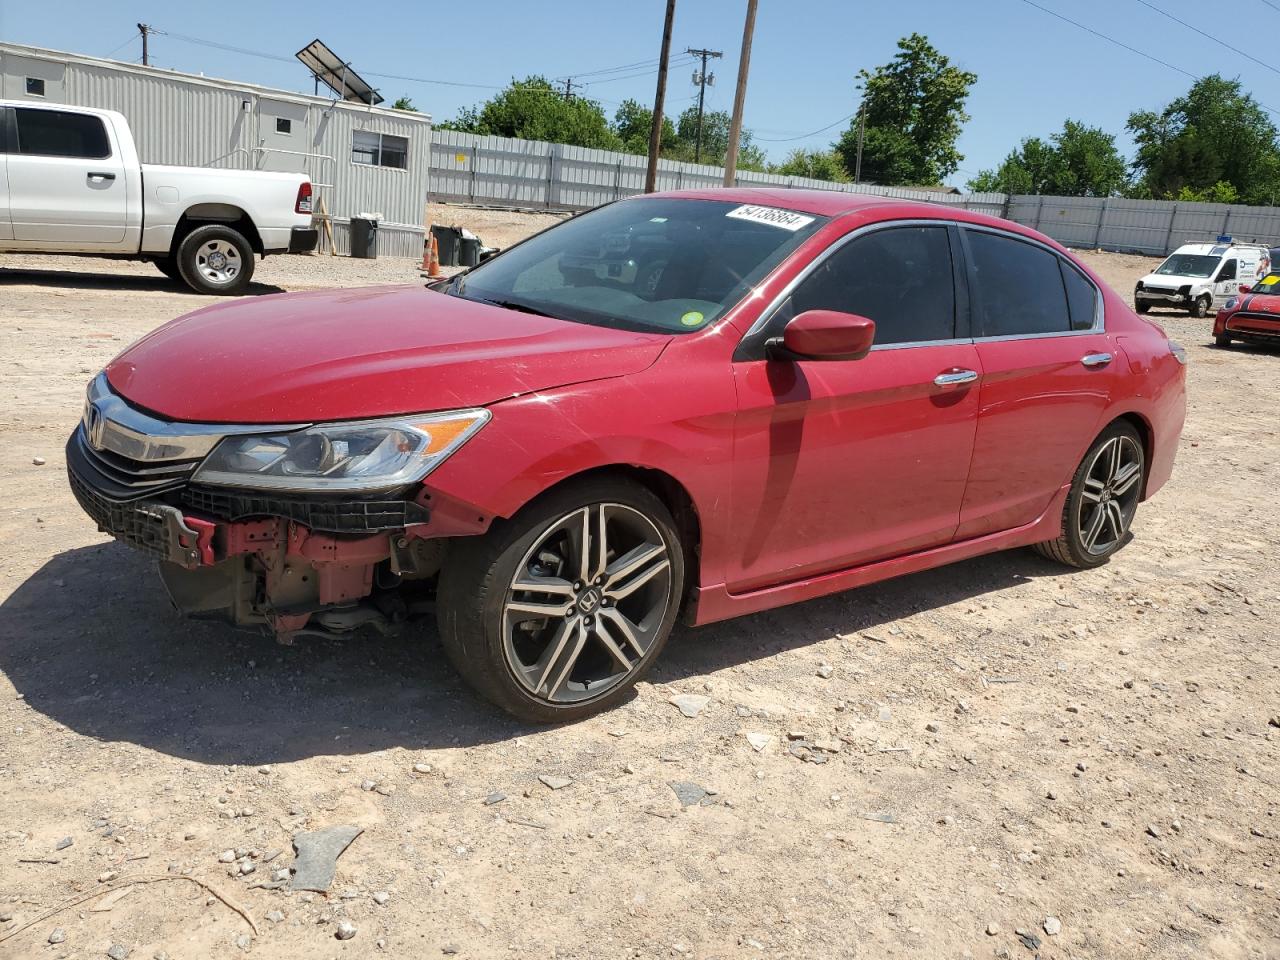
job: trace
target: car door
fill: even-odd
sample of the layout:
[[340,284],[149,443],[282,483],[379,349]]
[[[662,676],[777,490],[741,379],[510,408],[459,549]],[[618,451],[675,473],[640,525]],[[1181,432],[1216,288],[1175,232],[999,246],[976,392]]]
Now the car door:
[[1041,516],[1060,487],[1069,482],[1085,451],[1102,427],[1101,419],[1125,362],[1105,331],[1101,293],[1091,280],[1054,249],[1029,239],[983,228],[967,227],[962,230],[971,277],[975,342],[983,375],[973,457],[956,539],[967,539],[1029,524]]
[[1240,284],[1239,277],[1239,265],[1237,257],[1228,257],[1223,261],[1215,275],[1213,290],[1214,308],[1221,308],[1227,300],[1236,295]]
[[10,129],[11,109],[4,107],[0,107],[0,241],[6,241],[12,239],[12,232],[9,209],[8,168],[8,158],[10,138]]
[[[732,507],[738,521],[726,577],[731,592],[743,592],[944,544],[955,535],[974,440],[980,374],[976,350],[968,337],[967,295],[952,252],[959,234],[945,223],[925,221],[874,225],[841,238],[823,253],[743,340],[733,362],[737,396]],[[795,315],[813,309],[836,310],[868,317],[876,322],[875,345],[867,356],[854,362],[769,359],[765,346]]]
[[8,159],[10,217],[15,245],[35,249],[109,249],[125,240],[127,207],[125,167],[102,117],[74,111],[21,106],[12,108],[15,142]]

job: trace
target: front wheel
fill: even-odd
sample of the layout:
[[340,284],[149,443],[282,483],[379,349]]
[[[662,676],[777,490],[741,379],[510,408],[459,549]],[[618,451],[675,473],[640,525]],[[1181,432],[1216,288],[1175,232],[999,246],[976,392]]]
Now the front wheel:
[[1229,334],[1224,333],[1215,335],[1214,340],[1215,346],[1222,348],[1227,348],[1231,346],[1233,339]]
[[522,720],[543,724],[575,720],[617,705],[648,670],[669,637],[680,605],[684,582],[684,552],[669,510],[650,490],[618,477],[576,483],[539,498],[509,521],[498,521],[485,536],[455,541],[439,581],[438,625],[446,653],[465,680],[481,695]]
[[1145,457],[1143,443],[1133,426],[1122,421],[1110,426],[1092,445],[1076,472],[1064,509],[1062,534],[1055,540],[1034,545],[1035,549],[1046,557],[1077,568],[1094,568],[1104,563],[1126,543],[1141,495],[1145,470]]
[[1151,303],[1144,301],[1137,301],[1135,304],[1135,309],[1138,314],[1145,315],[1149,313],[1151,309]]
[[178,281],[182,281],[182,277],[177,264],[176,258],[173,255],[153,260],[154,265],[167,277],[172,280]]
[[211,224],[196,228],[181,241],[176,252],[176,261],[183,280],[198,293],[214,295],[235,295],[243,292],[252,277],[254,268],[253,251],[248,241],[239,231],[222,224]]
[[1213,300],[1207,295],[1203,295],[1196,300],[1189,310],[1189,314],[1193,317],[1201,319],[1205,318],[1208,314]]

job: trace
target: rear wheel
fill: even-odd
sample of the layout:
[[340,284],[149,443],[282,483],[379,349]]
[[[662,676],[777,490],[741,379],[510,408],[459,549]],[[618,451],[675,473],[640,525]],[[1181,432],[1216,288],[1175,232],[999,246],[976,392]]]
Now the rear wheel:
[[1205,318],[1208,314],[1213,301],[1209,295],[1202,295],[1193,304],[1189,310],[1189,314],[1196,318]]
[[244,291],[252,276],[254,268],[253,251],[245,237],[234,228],[221,224],[210,224],[196,228],[183,239],[177,249],[176,260],[182,279],[196,292],[214,295],[235,295]]
[[439,627],[446,653],[465,680],[481,695],[524,721],[546,723],[574,720],[618,704],[649,669],[671,632],[680,603],[684,580],[684,553],[669,510],[650,490],[625,480],[613,477],[574,484],[537,500],[510,521],[497,522],[486,536],[456,541],[440,578],[438,604]]
[[1076,568],[1093,568],[1104,563],[1128,541],[1130,528],[1140,499],[1145,471],[1145,455],[1142,441],[1132,425],[1122,421],[1110,426],[1093,444],[1075,473],[1062,518],[1063,532],[1057,539],[1035,545],[1035,549],[1044,556]]

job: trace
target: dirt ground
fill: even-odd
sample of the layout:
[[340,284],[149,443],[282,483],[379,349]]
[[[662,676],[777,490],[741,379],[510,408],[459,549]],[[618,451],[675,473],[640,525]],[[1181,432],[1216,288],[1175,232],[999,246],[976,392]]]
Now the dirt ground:
[[[290,648],[218,625],[178,621],[147,560],[95,532],[66,489],[62,453],[90,376],[130,340],[207,301],[184,292],[146,265],[0,256],[0,794],[0,958],[100,958],[117,945],[136,958],[265,957],[814,958],[1280,958],[1280,497],[1280,449],[1275,390],[1280,351],[1209,348],[1209,323],[1155,314],[1190,350],[1190,411],[1173,481],[1138,513],[1135,541],[1099,571],[1066,572],[1026,551],[1009,552],[705,629],[678,629],[655,672],[624,707],[559,730],[525,728],[473,699],[443,662],[431,625],[397,639],[306,640]],[[418,280],[414,262],[275,257],[259,269],[260,291]],[[259,887],[293,859],[292,833],[341,824],[361,826],[327,897]],[[439,221],[469,224],[489,243],[507,244],[532,222],[522,215],[447,209]],[[216,897],[186,880],[140,884],[104,911],[100,898],[44,914],[80,894],[147,877],[196,877],[245,910],[259,932]],[[1088,255],[1122,292],[1151,266],[1144,258]],[[824,764],[802,762],[785,749],[789,732],[829,742]],[[682,809],[670,784],[687,780],[709,790],[704,803]],[[678,692],[709,696],[707,707],[689,719],[668,702]],[[334,938],[340,921],[357,927],[353,940]],[[569,779],[554,791],[539,776]]]

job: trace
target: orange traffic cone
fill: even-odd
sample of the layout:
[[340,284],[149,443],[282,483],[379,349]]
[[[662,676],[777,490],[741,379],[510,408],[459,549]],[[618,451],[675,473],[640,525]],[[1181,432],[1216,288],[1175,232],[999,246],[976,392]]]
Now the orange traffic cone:
[[442,275],[440,267],[438,245],[438,241],[433,233],[430,240],[428,255],[429,259],[428,264],[428,277],[439,277]]

